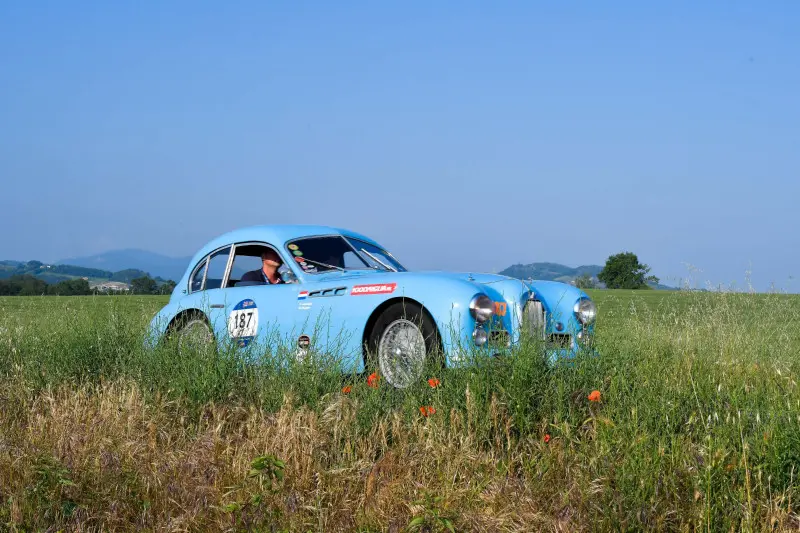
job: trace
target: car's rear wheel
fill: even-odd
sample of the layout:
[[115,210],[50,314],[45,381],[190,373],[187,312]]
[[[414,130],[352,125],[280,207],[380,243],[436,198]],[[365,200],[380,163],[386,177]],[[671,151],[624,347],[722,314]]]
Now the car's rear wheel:
[[380,314],[370,334],[368,344],[369,362],[377,365],[379,373],[389,384],[396,388],[406,388],[421,378],[426,364],[434,358],[438,352],[439,346],[438,334],[434,323],[418,304],[413,303],[399,302],[390,306]]
[[177,347],[180,354],[185,354],[193,352],[208,352],[213,351],[216,347],[215,337],[206,317],[198,313],[183,316],[174,329],[174,334],[177,338]]

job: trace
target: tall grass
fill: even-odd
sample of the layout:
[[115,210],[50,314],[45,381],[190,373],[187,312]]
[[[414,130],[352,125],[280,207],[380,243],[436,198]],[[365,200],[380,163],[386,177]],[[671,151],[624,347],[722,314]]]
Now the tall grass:
[[[405,391],[369,386],[364,375],[343,375],[325,358],[280,364],[254,364],[237,351],[179,353],[170,345],[148,352],[141,348],[144,326],[164,299],[143,297],[0,298],[0,529],[202,529],[316,531],[420,531],[641,530],[787,530],[800,528],[797,507],[800,468],[799,299],[792,296],[598,291],[597,356],[549,366],[536,343],[526,343],[510,357],[481,361],[468,369],[428,371],[441,382],[435,389],[425,381]],[[598,390],[600,401],[588,400]]]

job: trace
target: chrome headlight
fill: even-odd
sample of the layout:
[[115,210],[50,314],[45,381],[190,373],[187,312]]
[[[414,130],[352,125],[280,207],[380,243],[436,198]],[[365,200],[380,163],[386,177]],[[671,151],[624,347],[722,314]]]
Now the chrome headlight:
[[488,340],[488,335],[485,330],[481,327],[477,327],[473,332],[472,336],[474,342],[476,346],[480,347],[486,344]]
[[597,314],[596,306],[593,301],[588,298],[580,298],[575,304],[573,309],[577,318],[583,325],[587,325],[591,324],[595,321]]
[[480,323],[486,322],[492,317],[494,310],[494,303],[486,294],[478,294],[472,298],[469,305],[470,313],[475,320]]

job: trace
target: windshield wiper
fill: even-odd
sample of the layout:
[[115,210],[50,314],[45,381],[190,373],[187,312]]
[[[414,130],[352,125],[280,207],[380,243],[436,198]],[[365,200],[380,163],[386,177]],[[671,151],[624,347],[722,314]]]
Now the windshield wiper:
[[385,269],[393,272],[397,272],[397,269],[394,268],[389,266],[381,261],[376,257],[372,254],[363,248],[360,250],[373,260],[385,268]]
[[304,261],[332,269],[335,269],[339,271],[344,272],[346,271],[346,269],[341,267],[313,260],[303,257]]

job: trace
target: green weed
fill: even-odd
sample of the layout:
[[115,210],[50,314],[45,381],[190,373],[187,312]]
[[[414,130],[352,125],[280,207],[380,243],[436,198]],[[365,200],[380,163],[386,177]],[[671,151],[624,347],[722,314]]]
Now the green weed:
[[[0,516],[7,529],[254,529],[303,531],[467,530],[790,530],[800,526],[796,507],[800,461],[800,341],[800,297],[781,295],[599,291],[592,293],[599,306],[596,347],[601,354],[550,365],[536,342],[525,342],[508,357],[477,360],[467,368],[442,369],[431,365],[423,381],[405,390],[368,386],[365,375],[341,374],[335,357],[294,358],[289,349],[255,355],[237,349],[180,353],[169,343],[153,351],[141,348],[145,325],[166,299],[157,297],[0,297]],[[597,389],[600,401],[588,400]]]

